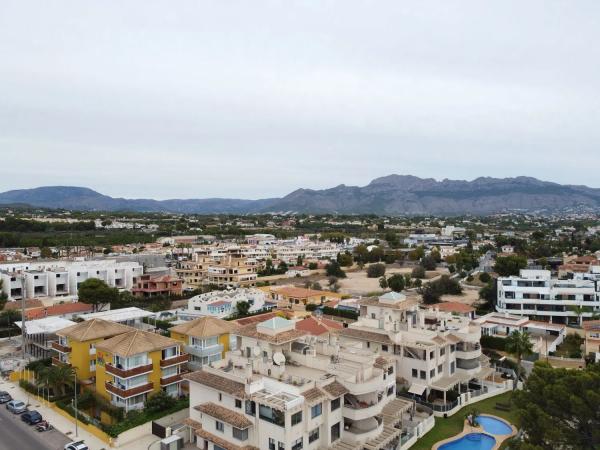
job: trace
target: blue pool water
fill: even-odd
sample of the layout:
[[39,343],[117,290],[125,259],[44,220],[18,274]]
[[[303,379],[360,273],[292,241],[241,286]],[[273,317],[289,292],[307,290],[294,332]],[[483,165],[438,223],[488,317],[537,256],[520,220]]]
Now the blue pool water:
[[438,450],[491,450],[497,441],[491,436],[481,433],[470,433],[454,441],[441,445]]
[[478,424],[483,428],[485,432],[495,435],[508,435],[512,433],[512,429],[505,421],[488,416],[478,416],[477,419]]

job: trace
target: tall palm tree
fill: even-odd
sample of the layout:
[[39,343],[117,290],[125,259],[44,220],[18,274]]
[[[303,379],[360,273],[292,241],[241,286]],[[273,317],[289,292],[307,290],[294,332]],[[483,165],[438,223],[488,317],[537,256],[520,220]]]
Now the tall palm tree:
[[521,332],[517,331],[513,331],[506,339],[506,351],[514,355],[517,359],[518,364],[517,369],[517,375],[519,375],[522,358],[525,356],[531,355],[533,352],[533,344],[530,338],[530,333],[525,331]]
[[58,365],[56,366],[50,366],[41,372],[38,378],[44,385],[53,390],[55,397],[60,392],[63,396],[66,392],[66,385],[70,384],[74,379],[75,370],[71,366],[65,365]]

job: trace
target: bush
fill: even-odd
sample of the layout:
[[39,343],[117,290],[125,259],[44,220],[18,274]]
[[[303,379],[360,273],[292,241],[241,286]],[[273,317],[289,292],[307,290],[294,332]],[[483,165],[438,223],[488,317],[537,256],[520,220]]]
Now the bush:
[[484,272],[479,274],[479,280],[484,283],[488,283],[491,279],[491,277],[488,273]]
[[483,348],[492,349],[501,351],[505,351],[506,341],[505,339],[500,337],[494,336],[482,336],[480,341]]
[[338,309],[325,306],[321,307],[321,308],[324,314],[329,315],[337,316],[354,320],[357,320],[359,315],[358,313],[350,310]]
[[146,402],[145,407],[145,411],[152,413],[157,412],[162,410],[166,410],[170,409],[176,405],[177,400],[163,391],[159,391],[159,392],[149,397]]
[[308,264],[308,269],[311,270],[317,270],[318,268],[318,264],[314,262],[312,262]]
[[372,264],[368,267],[367,272],[367,277],[370,278],[377,278],[381,277],[385,274],[385,270],[386,270],[385,264],[379,263],[375,263],[377,264]]
[[429,283],[422,287],[420,291],[423,297],[423,301],[427,304],[431,304],[439,302],[442,295],[458,295],[462,293],[462,288],[458,282],[458,281],[444,274],[440,279]]
[[411,274],[412,276],[412,278],[419,279],[424,279],[426,275],[425,268],[422,266],[418,266],[413,269]]
[[426,270],[435,270],[437,265],[436,260],[434,256],[429,255],[424,257],[421,260],[421,266]]
[[472,282],[474,280],[473,276],[469,275],[466,279],[467,282]]
[[332,261],[327,265],[326,270],[326,275],[329,277],[346,278],[346,274],[345,273],[341,268],[338,262],[336,261]]

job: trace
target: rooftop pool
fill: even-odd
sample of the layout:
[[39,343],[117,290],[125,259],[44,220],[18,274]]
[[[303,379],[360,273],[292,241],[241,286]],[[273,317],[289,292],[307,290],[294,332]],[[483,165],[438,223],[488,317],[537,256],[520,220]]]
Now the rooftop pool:
[[490,450],[496,445],[496,440],[491,436],[481,433],[470,433],[456,440],[444,444],[439,447],[438,450]]
[[482,415],[477,417],[477,422],[483,429],[487,433],[495,435],[510,435],[512,432],[512,427],[508,423],[503,420],[488,416]]

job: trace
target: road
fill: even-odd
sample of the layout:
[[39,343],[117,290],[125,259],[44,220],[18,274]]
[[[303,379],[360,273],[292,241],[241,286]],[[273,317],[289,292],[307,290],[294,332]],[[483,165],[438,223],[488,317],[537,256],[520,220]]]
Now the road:
[[[62,450],[65,444],[72,440],[55,430],[44,432],[37,432],[34,426],[30,427],[22,421],[19,415],[15,415],[9,412],[4,405],[0,405],[0,450]],[[35,409],[31,406],[30,409]]]

